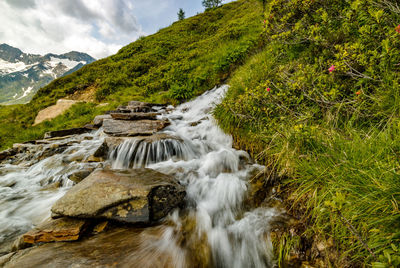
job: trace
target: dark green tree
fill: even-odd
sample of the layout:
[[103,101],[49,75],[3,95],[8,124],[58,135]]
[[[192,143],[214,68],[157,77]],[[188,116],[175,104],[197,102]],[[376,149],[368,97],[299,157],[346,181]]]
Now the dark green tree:
[[185,19],[185,13],[182,8],[180,8],[178,14],[177,12],[178,18],[180,21]]
[[211,8],[218,7],[222,2],[222,0],[203,0],[202,3],[202,4],[205,8],[206,10]]

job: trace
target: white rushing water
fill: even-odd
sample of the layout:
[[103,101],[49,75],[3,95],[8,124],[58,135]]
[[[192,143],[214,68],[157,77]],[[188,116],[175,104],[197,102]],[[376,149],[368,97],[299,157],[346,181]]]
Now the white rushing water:
[[[141,144],[136,141],[127,141],[117,148],[111,155],[114,168],[118,169],[144,165],[151,168],[167,174],[173,174],[181,183],[187,187],[187,197],[190,208],[189,213],[196,221],[196,228],[199,238],[206,235],[212,254],[212,265],[218,267],[267,267],[272,265],[272,245],[265,234],[269,231],[269,223],[278,212],[273,209],[258,209],[248,212],[242,211],[242,202],[248,187],[248,180],[253,170],[263,170],[262,166],[255,164],[251,164],[247,152],[232,149],[232,138],[224,133],[217,125],[211,114],[215,105],[221,101],[228,87],[222,86],[206,93],[192,101],[181,105],[172,112],[160,117],[170,119],[171,125],[162,132],[180,139],[169,143],[165,141],[154,142],[150,145]],[[161,250],[171,249],[174,240],[171,236],[174,228],[172,227],[165,231],[164,243],[160,242]],[[183,224],[180,218],[176,215],[169,218],[179,227]],[[175,263],[175,267],[185,267],[184,258],[179,258],[183,262]],[[166,158],[165,152],[169,152]]]
[[[207,262],[210,267],[272,267],[272,246],[268,237],[269,223],[279,212],[274,209],[258,208],[252,211],[244,211],[242,204],[249,186],[248,181],[253,173],[265,168],[252,162],[246,152],[233,149],[231,137],[223,133],[214,120],[211,113],[216,104],[221,101],[227,90],[227,85],[209,91],[192,101],[179,106],[171,112],[162,114],[160,118],[170,119],[171,124],[161,132],[174,138],[150,142],[134,138],[128,139],[111,153],[108,161],[114,169],[125,169],[145,166],[175,176],[187,189],[187,209],[174,211],[168,218],[163,234],[157,242],[150,245],[143,245],[147,248],[152,247],[159,252],[167,252],[174,257],[173,267],[188,267],[186,249],[180,242],[179,234],[190,217],[195,223],[193,234],[200,241],[206,243],[211,253],[211,259]],[[0,166],[0,253],[5,244],[50,216],[51,205],[62,196],[73,184],[68,179],[68,175],[94,164],[83,161],[92,154],[104,142],[104,135],[101,129],[94,133],[74,136],[42,145],[30,145],[35,156],[28,159],[22,159],[17,163]],[[61,147],[67,144],[65,151],[48,157],[43,157],[43,151]],[[57,183],[59,187],[48,187]]]
[[[74,183],[67,178],[70,174],[80,170],[86,166],[95,165],[92,164],[80,162],[93,154],[97,147],[101,145],[103,141],[100,132],[95,133],[80,135],[51,142],[49,144],[31,145],[23,145],[27,147],[26,159],[17,159],[17,163],[0,165],[0,253],[9,250],[9,243],[19,235],[29,230],[34,226],[42,222],[50,216],[50,209],[53,203],[63,196],[65,193]],[[46,151],[50,156],[56,150],[64,151],[46,158]]]

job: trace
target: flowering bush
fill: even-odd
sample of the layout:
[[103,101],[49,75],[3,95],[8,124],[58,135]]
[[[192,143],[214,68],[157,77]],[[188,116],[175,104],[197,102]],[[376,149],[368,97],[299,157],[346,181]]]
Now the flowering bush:
[[[265,47],[234,74],[230,82],[231,88],[226,99],[216,110],[216,116],[223,128],[234,135],[236,143],[251,152],[255,158],[277,169],[277,173],[289,177],[284,183],[292,187],[287,191],[305,204],[304,220],[312,219],[311,226],[307,231],[334,237],[337,248],[346,254],[332,261],[334,267],[344,267],[342,262],[346,257],[358,265],[372,264],[378,267],[395,267],[400,264],[399,212],[398,208],[400,188],[400,166],[394,159],[398,158],[400,143],[398,136],[400,124],[400,41],[399,13],[394,1],[356,0],[352,1],[332,0],[271,0],[265,5],[264,24]],[[340,209],[341,215],[355,228],[362,239],[356,237],[338,214],[322,204],[331,204],[338,192],[346,195],[346,203]]]

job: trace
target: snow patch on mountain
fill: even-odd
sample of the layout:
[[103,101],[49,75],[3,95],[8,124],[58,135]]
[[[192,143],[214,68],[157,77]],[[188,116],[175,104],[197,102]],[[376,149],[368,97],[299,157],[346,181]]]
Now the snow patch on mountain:
[[4,59],[0,59],[0,75],[3,74],[8,74],[25,70],[27,67],[26,63],[20,62],[13,63],[3,60]]
[[81,67],[96,60],[84,53],[74,51],[60,55],[52,54],[47,54],[43,56],[39,55],[25,53],[18,49],[5,44],[0,44],[0,104],[9,104],[24,103],[28,102],[39,89],[55,79],[61,77],[79,69]]

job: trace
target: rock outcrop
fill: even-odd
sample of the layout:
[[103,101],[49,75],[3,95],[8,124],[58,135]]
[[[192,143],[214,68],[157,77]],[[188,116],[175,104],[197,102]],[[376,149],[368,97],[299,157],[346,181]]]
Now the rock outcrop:
[[114,136],[123,136],[127,137],[138,136],[151,135],[161,130],[170,124],[168,121],[160,120],[141,120],[137,121],[119,120],[112,120],[108,119],[103,122],[104,133]]
[[81,182],[75,186],[53,205],[52,210],[54,218],[62,216],[80,218],[104,218],[129,223],[150,223],[158,220],[164,217],[173,209],[181,204],[185,196],[184,188],[173,178],[150,169],[135,169],[127,171],[107,170],[98,170],[94,172]]

